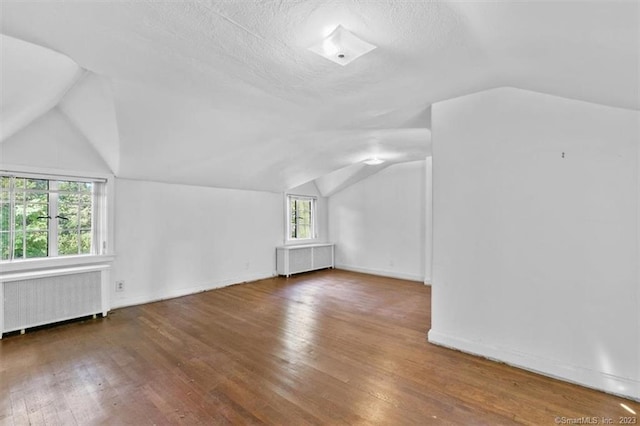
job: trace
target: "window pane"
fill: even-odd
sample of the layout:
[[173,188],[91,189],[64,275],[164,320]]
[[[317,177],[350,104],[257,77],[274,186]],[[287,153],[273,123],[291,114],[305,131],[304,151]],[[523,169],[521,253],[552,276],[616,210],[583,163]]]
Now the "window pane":
[[14,252],[13,256],[15,259],[19,259],[24,258],[23,247],[24,247],[24,243],[23,239],[25,234],[21,231],[19,231],[15,233],[14,246]]
[[298,225],[298,238],[311,238],[309,226],[302,226]]
[[44,203],[48,203],[48,192],[36,191],[26,191],[25,194],[24,198],[27,202]]
[[9,232],[0,232],[0,260],[5,260],[9,259],[10,247],[10,236]]
[[311,211],[310,207],[311,201],[300,201],[298,209],[298,225],[310,226],[311,222]]
[[83,204],[87,204],[90,205],[92,204],[92,200],[93,194],[91,193],[80,193],[79,196],[79,202]]
[[45,231],[38,231],[32,232],[28,231],[26,234],[26,258],[45,257],[48,255],[48,233],[45,229]]
[[26,204],[27,220],[27,230],[48,230],[48,204]]
[[77,213],[78,205],[78,201],[77,196],[68,196],[60,196],[59,199],[58,210],[61,215],[69,215]]
[[7,232],[11,229],[9,227],[10,225],[10,204],[5,202],[6,203],[0,203],[0,232]]
[[80,254],[85,254],[90,253],[92,233],[91,234],[92,222],[92,194],[93,184],[91,183],[68,181],[60,181],[58,184],[59,193],[58,214],[58,224],[59,236],[58,251],[60,255]]
[[23,178],[15,178],[14,181],[14,188],[17,190],[24,189],[25,187],[25,179]]
[[58,255],[67,255],[78,254],[78,234],[75,232],[60,232],[58,236]]
[[63,214],[61,211],[57,219],[58,223],[58,228],[59,232],[77,232],[78,227],[77,218],[76,214]]
[[74,193],[68,193],[64,192],[59,194],[59,202],[62,204],[77,204],[79,201],[79,195]]
[[8,176],[1,176],[0,179],[0,189],[4,190],[8,190],[10,188],[10,184],[11,178]]
[[58,225],[59,232],[66,231],[75,230],[78,228],[78,219],[77,215],[78,211],[78,206],[75,202],[75,200],[71,201],[67,198],[64,199],[68,201],[63,201],[61,196],[58,205],[58,217],[56,218]]
[[24,211],[25,213],[25,206],[21,204],[15,206],[14,211],[14,226],[16,230],[21,230],[24,228],[23,223],[25,216]]
[[90,182],[64,181],[58,181],[58,187],[59,191],[65,191],[77,193],[91,193],[93,184]]
[[313,204],[315,200],[305,197],[301,197],[289,196],[289,225],[290,233],[288,237],[290,239],[310,239],[314,237],[313,234]]
[[48,190],[48,180],[36,179],[24,179],[25,183],[25,188],[27,189],[31,189],[44,190],[44,191]]
[[58,243],[58,251],[59,255],[89,254],[91,251],[91,230],[83,231],[79,233],[75,232],[63,232],[59,234]]
[[[53,181],[46,179],[4,176],[0,176],[0,260],[42,257],[49,256],[49,243],[53,252],[57,251],[61,255],[84,253],[89,254],[91,250],[93,231],[92,221],[93,217],[93,191],[95,183],[69,180]],[[56,212],[57,217],[49,217],[51,211]],[[55,187],[55,195],[51,189]],[[58,231],[50,234],[54,230]]]
[[80,250],[80,254],[90,254],[91,250],[91,248],[92,234],[90,230],[88,231],[84,231],[80,233],[80,244],[81,242]]
[[79,227],[87,229],[91,229],[92,225],[92,217],[91,206],[89,203],[88,205],[84,204],[86,205],[82,205],[81,204],[79,214],[80,212],[79,221]]

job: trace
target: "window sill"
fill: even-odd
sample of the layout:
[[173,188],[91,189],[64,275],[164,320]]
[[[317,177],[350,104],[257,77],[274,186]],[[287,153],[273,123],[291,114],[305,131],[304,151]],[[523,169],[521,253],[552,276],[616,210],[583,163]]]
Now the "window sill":
[[284,243],[284,245],[300,245],[315,244],[320,242],[321,240],[318,238],[308,238],[306,239],[287,239]]
[[77,256],[69,256],[41,259],[32,259],[0,262],[0,275],[11,273],[32,271],[44,269],[49,269],[109,263],[115,259],[115,255],[79,255]]
[[276,247],[277,249],[292,250],[305,248],[322,247],[330,246],[334,246],[334,243],[328,242],[317,242],[313,241],[305,240],[306,242],[295,243],[291,244],[284,244],[286,245]]

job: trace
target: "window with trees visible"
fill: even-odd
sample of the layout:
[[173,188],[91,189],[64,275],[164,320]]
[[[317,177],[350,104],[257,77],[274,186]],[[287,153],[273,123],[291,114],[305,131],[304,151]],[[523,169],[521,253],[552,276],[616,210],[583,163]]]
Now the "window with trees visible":
[[99,254],[100,230],[98,225],[103,204],[102,195],[104,182],[92,180],[79,180],[75,178],[44,178],[36,176],[22,176],[3,173],[0,177],[0,260],[4,261],[72,255]]
[[316,237],[315,220],[315,209],[316,197],[288,195],[288,239],[295,240],[312,239]]

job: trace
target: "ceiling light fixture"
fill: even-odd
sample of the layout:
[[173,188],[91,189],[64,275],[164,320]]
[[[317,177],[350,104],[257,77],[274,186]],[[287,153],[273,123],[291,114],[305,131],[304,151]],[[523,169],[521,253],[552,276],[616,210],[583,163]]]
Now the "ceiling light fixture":
[[364,160],[363,163],[364,163],[368,165],[378,165],[384,163],[384,160],[375,157]]
[[313,52],[343,66],[347,65],[354,60],[376,48],[377,47],[360,39],[339,24],[322,42],[309,48]]

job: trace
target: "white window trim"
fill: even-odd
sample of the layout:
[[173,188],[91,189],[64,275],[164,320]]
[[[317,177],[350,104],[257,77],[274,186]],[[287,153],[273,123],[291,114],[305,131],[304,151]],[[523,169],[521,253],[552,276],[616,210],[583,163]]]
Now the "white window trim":
[[71,267],[85,265],[102,264],[114,261],[116,255],[97,255],[86,254],[82,255],[71,255],[52,258],[40,258],[24,259],[9,261],[4,261],[0,262],[0,277],[7,273],[21,272],[67,267]]
[[[284,201],[285,205],[285,244],[301,244],[312,243],[318,240],[318,224],[317,211],[318,197],[310,195],[306,195],[289,193],[285,193]],[[291,232],[290,214],[291,216],[290,205],[290,198],[294,197],[300,199],[312,200],[311,213],[312,216],[311,231],[312,238],[290,238]]]
[[95,226],[101,226],[103,239],[98,250],[98,254],[88,254],[26,259],[17,259],[0,261],[0,274],[49,268],[68,267],[79,265],[86,265],[111,262],[116,258],[113,250],[114,232],[114,200],[115,176],[111,174],[53,169],[49,168],[40,168],[0,163],[0,173],[36,178],[53,180],[58,179],[72,179],[77,181],[96,182],[103,182],[106,193],[104,199],[107,204],[103,217],[99,218]]

